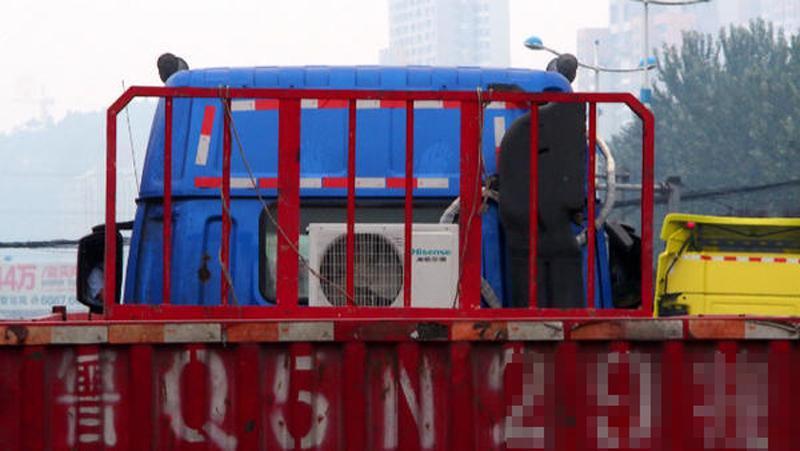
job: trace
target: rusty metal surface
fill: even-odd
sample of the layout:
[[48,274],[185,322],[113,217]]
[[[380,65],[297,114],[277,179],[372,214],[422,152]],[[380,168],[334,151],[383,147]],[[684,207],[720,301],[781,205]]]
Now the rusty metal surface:
[[637,320],[467,322],[283,323],[231,322],[85,325],[21,324],[0,326],[0,449],[264,449],[375,450],[624,449],[800,449],[800,435],[791,432],[791,411],[798,395],[793,383],[800,375],[796,328],[792,322],[680,319],[655,321]]

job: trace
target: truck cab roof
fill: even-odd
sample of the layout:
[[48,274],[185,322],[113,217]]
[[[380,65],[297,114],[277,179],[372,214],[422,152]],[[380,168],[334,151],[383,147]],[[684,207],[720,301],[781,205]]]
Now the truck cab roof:
[[[262,88],[464,91],[486,90],[496,85],[515,86],[527,92],[571,91],[569,82],[559,73],[524,69],[500,69],[469,67],[447,68],[441,67],[323,66],[273,67],[195,69],[177,72],[167,82],[167,86]],[[222,139],[223,105],[218,99],[175,99],[173,114],[173,194],[179,196],[205,196],[211,194],[209,188],[218,188],[222,162]],[[345,193],[336,180],[346,176],[347,152],[347,104],[308,100],[303,103],[301,134],[301,196],[340,197]],[[233,128],[240,141],[233,140],[232,175],[233,196],[255,196],[254,189],[245,189],[256,183],[267,190],[273,189],[277,171],[277,139],[278,121],[277,102],[266,99],[239,99],[232,103]],[[402,106],[376,104],[358,111],[356,174],[374,185],[360,189],[358,196],[401,196],[403,190],[391,187],[393,178],[404,177],[404,141],[405,113]],[[427,188],[417,193],[422,196],[450,197],[458,194],[459,153],[458,106],[428,105],[415,111],[415,174]],[[151,132],[140,193],[140,198],[159,198],[163,191],[164,108],[162,99],[157,109]],[[508,104],[487,108],[484,124],[483,148],[488,173],[494,172],[496,142],[515,118],[525,111]],[[248,164],[252,168],[254,181],[247,172]]]

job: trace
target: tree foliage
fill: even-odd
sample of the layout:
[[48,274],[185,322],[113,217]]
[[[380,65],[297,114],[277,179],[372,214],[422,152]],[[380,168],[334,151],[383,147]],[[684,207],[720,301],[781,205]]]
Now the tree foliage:
[[[800,178],[800,35],[786,37],[784,33],[763,20],[755,20],[746,27],[731,27],[721,30],[716,38],[694,32],[685,32],[680,46],[664,46],[658,56],[658,73],[651,106],[656,118],[656,176],[659,181],[669,176],[680,176],[687,190],[756,185]],[[641,125],[637,122],[625,126],[613,140],[613,147],[623,165],[635,173],[640,161]],[[786,201],[786,193],[780,194],[781,200],[764,193],[761,202]],[[798,189],[788,194],[797,202]]]

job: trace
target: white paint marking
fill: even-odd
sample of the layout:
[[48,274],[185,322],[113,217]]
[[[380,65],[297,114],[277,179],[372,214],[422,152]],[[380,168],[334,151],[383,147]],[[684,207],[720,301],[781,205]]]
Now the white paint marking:
[[256,180],[245,177],[231,177],[230,184],[231,188],[240,189],[250,189],[255,188],[256,184]]
[[231,111],[255,111],[255,99],[239,99],[237,100],[231,100]]
[[386,367],[384,371],[383,378],[384,407],[383,411],[384,419],[383,444],[384,449],[395,449],[398,444],[397,396],[394,378],[390,367]]
[[357,100],[356,103],[356,108],[359,109],[379,109],[381,108],[380,101],[378,100]]
[[447,189],[449,186],[449,178],[417,178],[417,188],[422,189]]
[[414,102],[414,107],[418,109],[439,109],[443,108],[444,103],[442,101],[432,100],[418,100]]
[[80,434],[79,437],[79,442],[82,443],[95,443],[100,441],[100,435],[95,433],[87,433],[85,434]]
[[301,108],[304,109],[317,109],[319,105],[319,100],[317,99],[301,99]]
[[498,116],[493,119],[494,127],[494,139],[495,147],[499,147],[505,134],[506,130],[505,116]]
[[355,181],[355,188],[386,188],[386,183],[385,178],[373,177],[357,177]]
[[199,138],[196,155],[195,164],[199,166],[206,166],[210,147],[211,136],[201,134]]
[[322,188],[322,178],[300,178],[300,188]]
[[312,360],[311,356],[297,356],[295,359],[295,369],[299,371],[307,371],[312,369]]
[[[216,352],[201,349],[196,352],[197,361],[207,366],[210,380],[211,399],[209,405],[208,419],[202,428],[214,444],[224,450],[232,450],[236,448],[236,436],[228,435],[221,427],[224,422],[226,414],[228,393],[227,374],[222,360]],[[204,434],[186,424],[182,415],[180,387],[180,379],[184,368],[190,361],[190,350],[176,353],[171,367],[164,375],[165,396],[163,409],[165,414],[170,417],[170,424],[176,437],[192,443],[198,443],[205,442],[206,438]]]

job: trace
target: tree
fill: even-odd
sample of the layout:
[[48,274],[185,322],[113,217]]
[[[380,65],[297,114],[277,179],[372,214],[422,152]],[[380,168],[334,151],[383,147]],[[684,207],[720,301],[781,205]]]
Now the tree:
[[[695,32],[685,32],[680,46],[664,46],[658,56],[658,76],[651,105],[656,119],[656,178],[661,181],[668,176],[680,176],[687,190],[756,185],[800,178],[800,35],[787,37],[764,20],[755,20],[746,27],[733,27],[721,30],[716,38]],[[641,125],[632,122],[611,141],[618,160],[633,173],[638,173],[640,162]],[[797,189],[777,193],[761,192],[750,200],[770,211],[796,209],[800,195],[800,184]],[[696,206],[690,210],[703,211]]]

